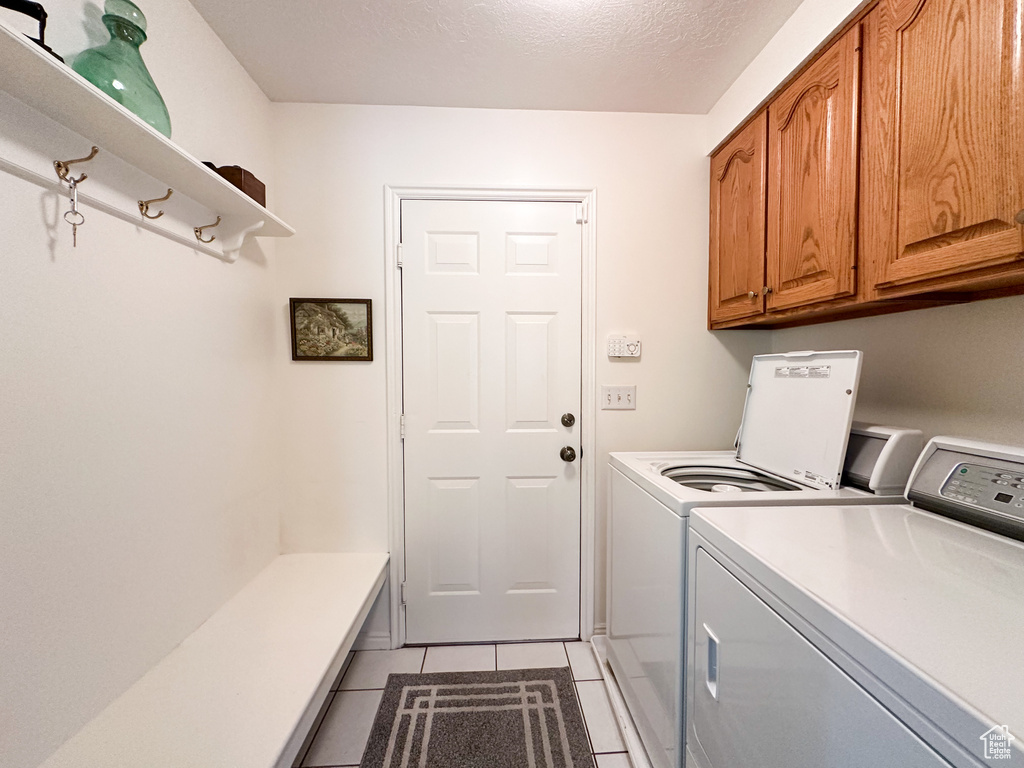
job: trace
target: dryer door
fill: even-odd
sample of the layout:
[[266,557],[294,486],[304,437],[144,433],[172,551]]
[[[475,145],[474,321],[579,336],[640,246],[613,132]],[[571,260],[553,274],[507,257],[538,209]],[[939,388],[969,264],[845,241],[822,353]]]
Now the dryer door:
[[696,561],[693,665],[689,680],[693,705],[688,712],[688,748],[705,768],[838,768],[849,766],[880,768],[950,768],[945,761],[713,558],[705,549],[698,547]]

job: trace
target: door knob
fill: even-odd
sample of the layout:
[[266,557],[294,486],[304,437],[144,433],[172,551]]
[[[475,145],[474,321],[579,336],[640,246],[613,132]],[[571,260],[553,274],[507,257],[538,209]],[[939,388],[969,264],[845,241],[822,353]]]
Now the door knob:
[[567,427],[572,427],[575,423],[575,418],[573,414],[569,413],[566,413],[561,416],[561,422],[563,426]]
[[576,458],[576,452],[572,447],[566,446],[561,449],[560,454],[561,459],[566,462],[573,462]]

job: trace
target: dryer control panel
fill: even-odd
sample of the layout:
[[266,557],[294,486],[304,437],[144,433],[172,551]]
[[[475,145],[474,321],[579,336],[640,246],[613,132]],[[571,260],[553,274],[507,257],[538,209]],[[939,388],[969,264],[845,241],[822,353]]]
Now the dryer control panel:
[[1007,472],[1003,469],[970,463],[960,463],[954,469],[941,490],[944,497],[997,510],[1024,509],[1024,474]]
[[1024,449],[985,444],[956,438],[937,438],[929,442],[919,458],[909,482],[907,497],[918,507],[1007,536],[1024,541]]

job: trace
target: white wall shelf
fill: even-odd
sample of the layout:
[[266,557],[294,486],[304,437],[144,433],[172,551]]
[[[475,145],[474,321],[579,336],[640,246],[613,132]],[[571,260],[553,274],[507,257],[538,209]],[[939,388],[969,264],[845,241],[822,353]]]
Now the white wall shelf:
[[[79,189],[85,203],[95,202],[98,209],[119,215],[115,209],[142,226],[226,260],[234,260],[244,238],[251,232],[260,237],[286,237],[294,234],[294,229],[140,119],[17,31],[0,22],[0,90],[100,148],[100,157],[108,154],[157,181],[164,189],[141,184],[144,188],[133,190],[121,189],[123,199],[113,205],[100,199],[94,180],[99,178],[99,166],[95,161],[72,167],[73,174],[89,173],[90,179]],[[169,186],[178,199],[186,198],[214,215],[203,221],[193,209],[190,213],[192,227],[211,223],[217,215],[223,220],[219,228],[206,231],[218,237],[214,244],[204,246],[196,242],[189,227],[174,231],[170,216],[156,223],[142,218],[135,205],[123,205],[125,201],[161,196]],[[88,155],[89,146],[48,146],[50,167],[30,167],[22,158],[0,157],[6,169],[41,184],[52,178],[54,190],[59,184],[51,162]],[[170,214],[177,200],[158,205]]]

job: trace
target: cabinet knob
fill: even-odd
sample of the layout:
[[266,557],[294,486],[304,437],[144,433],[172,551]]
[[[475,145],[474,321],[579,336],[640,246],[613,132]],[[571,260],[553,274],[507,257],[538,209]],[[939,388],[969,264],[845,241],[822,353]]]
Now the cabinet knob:
[[1018,224],[1024,225],[1024,208],[1016,214],[1015,219]]
[[748,291],[748,298],[753,299],[757,297],[758,296],[757,292],[753,291]]
[[763,295],[767,295],[771,293],[772,289],[768,286],[764,286],[761,290],[761,294]]

